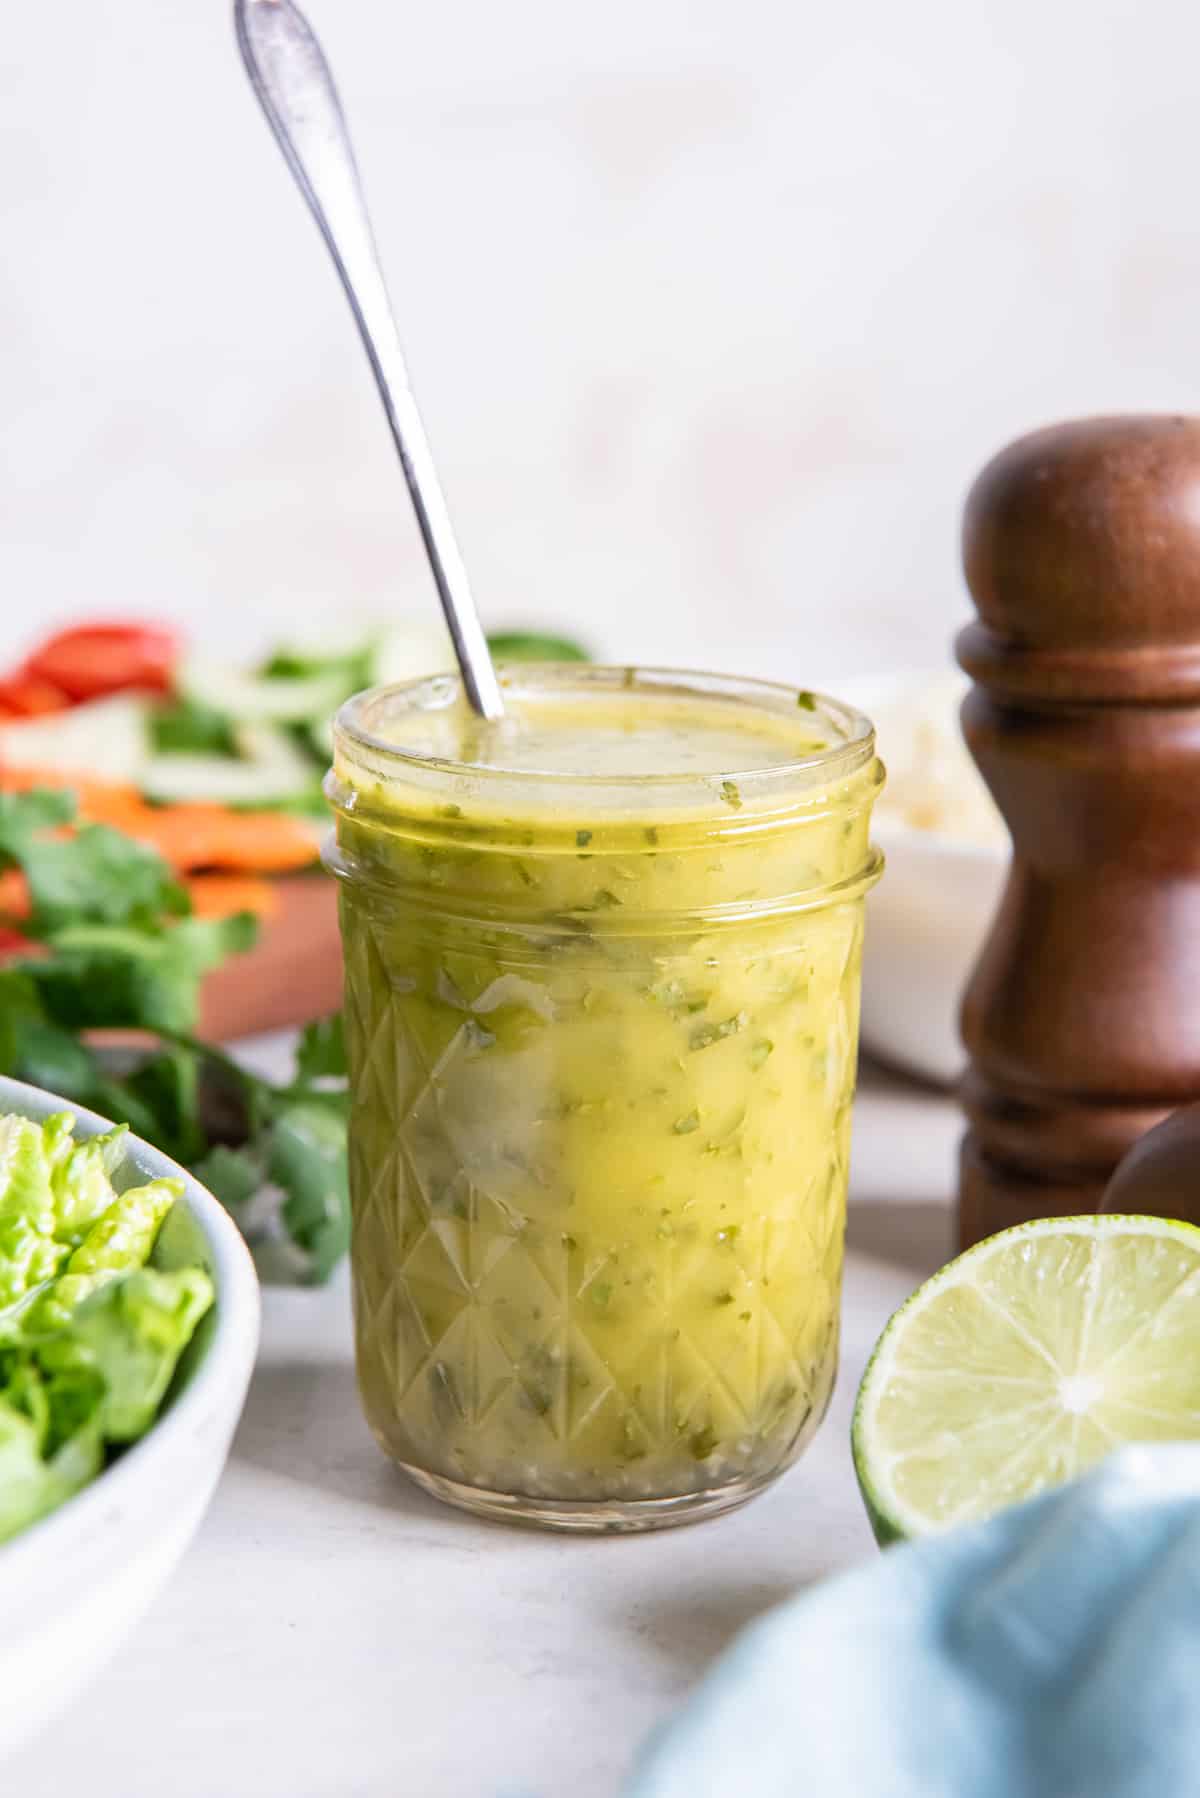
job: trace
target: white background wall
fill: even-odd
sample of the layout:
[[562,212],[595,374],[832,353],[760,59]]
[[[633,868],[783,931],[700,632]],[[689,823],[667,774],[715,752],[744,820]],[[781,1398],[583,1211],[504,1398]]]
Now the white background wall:
[[[610,653],[818,678],[868,664],[938,658],[964,607],[955,546],[961,494],[979,462],[1012,433],[1063,414],[1119,408],[1200,408],[1199,14],[1171,0],[800,0],[505,0],[308,0],[349,108],[416,382],[487,621],[563,620]],[[0,59],[0,618],[13,644],[48,620],[86,610],[163,612],[245,648],[302,616],[432,604],[386,432],[340,292],[244,83],[224,0],[86,0],[46,7],[9,1]]]

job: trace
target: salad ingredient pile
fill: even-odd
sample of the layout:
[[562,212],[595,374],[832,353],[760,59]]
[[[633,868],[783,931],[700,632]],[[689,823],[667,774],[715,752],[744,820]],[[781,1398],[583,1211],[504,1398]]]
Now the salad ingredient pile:
[[[441,671],[455,660],[443,626],[411,625],[339,640],[281,645],[249,670],[190,655],[174,630],[159,624],[92,621],[51,635],[0,682],[0,785],[11,786],[13,771],[33,772],[43,785],[85,775],[92,786],[92,804],[102,804],[105,784],[163,809],[192,804],[295,814],[293,830],[274,841],[288,868],[315,863],[318,838],[303,824],[327,819],[320,785],[332,754],[331,719],[343,701],[360,689]],[[512,631],[488,640],[497,660],[584,660],[585,652],[570,640]],[[252,846],[254,832],[240,837],[228,826],[217,867],[261,872],[253,853],[243,860],[236,851]]]
[[[321,1280],[340,1259],[349,1240],[341,1022],[317,1022],[302,1039],[294,1077],[281,1086],[258,1079],[194,1036],[201,979],[255,942],[257,925],[280,907],[278,877],[315,869],[328,815],[320,783],[331,758],[331,715],[353,691],[446,667],[454,660],[443,627],[413,625],[339,642],[285,644],[248,671],[189,656],[175,631],[158,624],[91,621],[50,636],[0,681],[0,1070],[116,1117],[195,1171],[238,1218],[267,1273]],[[493,651],[506,662],[585,659],[580,647],[564,639],[511,632],[493,640]],[[112,1033],[137,1032],[137,1047],[113,1054]]]
[[182,1190],[179,1180],[161,1179],[120,1191],[116,1185],[124,1155],[125,1126],[91,1139],[75,1140],[71,1113],[61,1113],[40,1124],[16,1115],[0,1116],[0,1543],[48,1513],[97,1475],[113,1452],[143,1436],[156,1417],[184,1349],[213,1301],[212,1281],[200,1267],[158,1268],[149,1264],[161,1227]]
[[187,893],[157,850],[105,824],[82,822],[69,791],[36,788],[21,793],[0,792],[0,924],[9,952],[0,964],[0,1071],[58,1093],[127,1125],[196,1172],[249,1230],[287,1243],[290,1275],[323,1279],[345,1250],[348,1234],[340,1023],[316,1023],[302,1038],[294,1078],[280,1087],[258,1078],[195,1036],[201,978],[226,959],[252,946],[255,918],[242,913],[220,918],[197,916]]

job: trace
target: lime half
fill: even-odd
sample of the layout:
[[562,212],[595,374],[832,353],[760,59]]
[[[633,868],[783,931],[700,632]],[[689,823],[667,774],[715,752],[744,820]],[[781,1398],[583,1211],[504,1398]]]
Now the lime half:
[[989,1238],[956,1259],[920,1288],[892,1318],[880,1339],[859,1390],[851,1435],[856,1474],[877,1538],[881,1543],[975,1520],[1071,1478],[1117,1446],[1135,1442],[1200,1438],[1200,1228],[1152,1217],[1104,1215],[1036,1221]]

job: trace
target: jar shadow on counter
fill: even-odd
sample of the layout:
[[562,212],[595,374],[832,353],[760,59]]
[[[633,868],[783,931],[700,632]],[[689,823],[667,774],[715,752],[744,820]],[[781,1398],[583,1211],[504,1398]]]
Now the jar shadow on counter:
[[427,1496],[381,1458],[364,1419],[352,1364],[295,1360],[260,1366],[254,1375],[230,1459],[296,1485],[313,1487],[334,1497],[394,1514],[398,1518],[467,1523]]

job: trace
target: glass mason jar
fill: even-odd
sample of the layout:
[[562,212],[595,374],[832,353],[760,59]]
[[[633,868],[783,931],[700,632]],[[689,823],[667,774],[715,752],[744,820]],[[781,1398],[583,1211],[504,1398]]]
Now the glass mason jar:
[[[715,1512],[745,1500],[795,1460],[822,1420],[835,1376],[851,1104],[855,1075],[864,895],[882,866],[869,841],[869,814],[883,778],[868,720],[832,700],[765,683],[647,671],[545,665],[505,676],[508,721],[496,728],[468,720],[456,680],[446,676],[356,696],[339,713],[328,792],[338,821],[329,863],[339,877],[351,1086],[352,1263],[358,1376],[367,1418],[383,1449],[429,1492],[476,1511],[573,1529],[642,1529]],[[519,755],[504,747],[536,712],[542,736]],[[592,713],[613,726],[613,754],[597,740]]]

